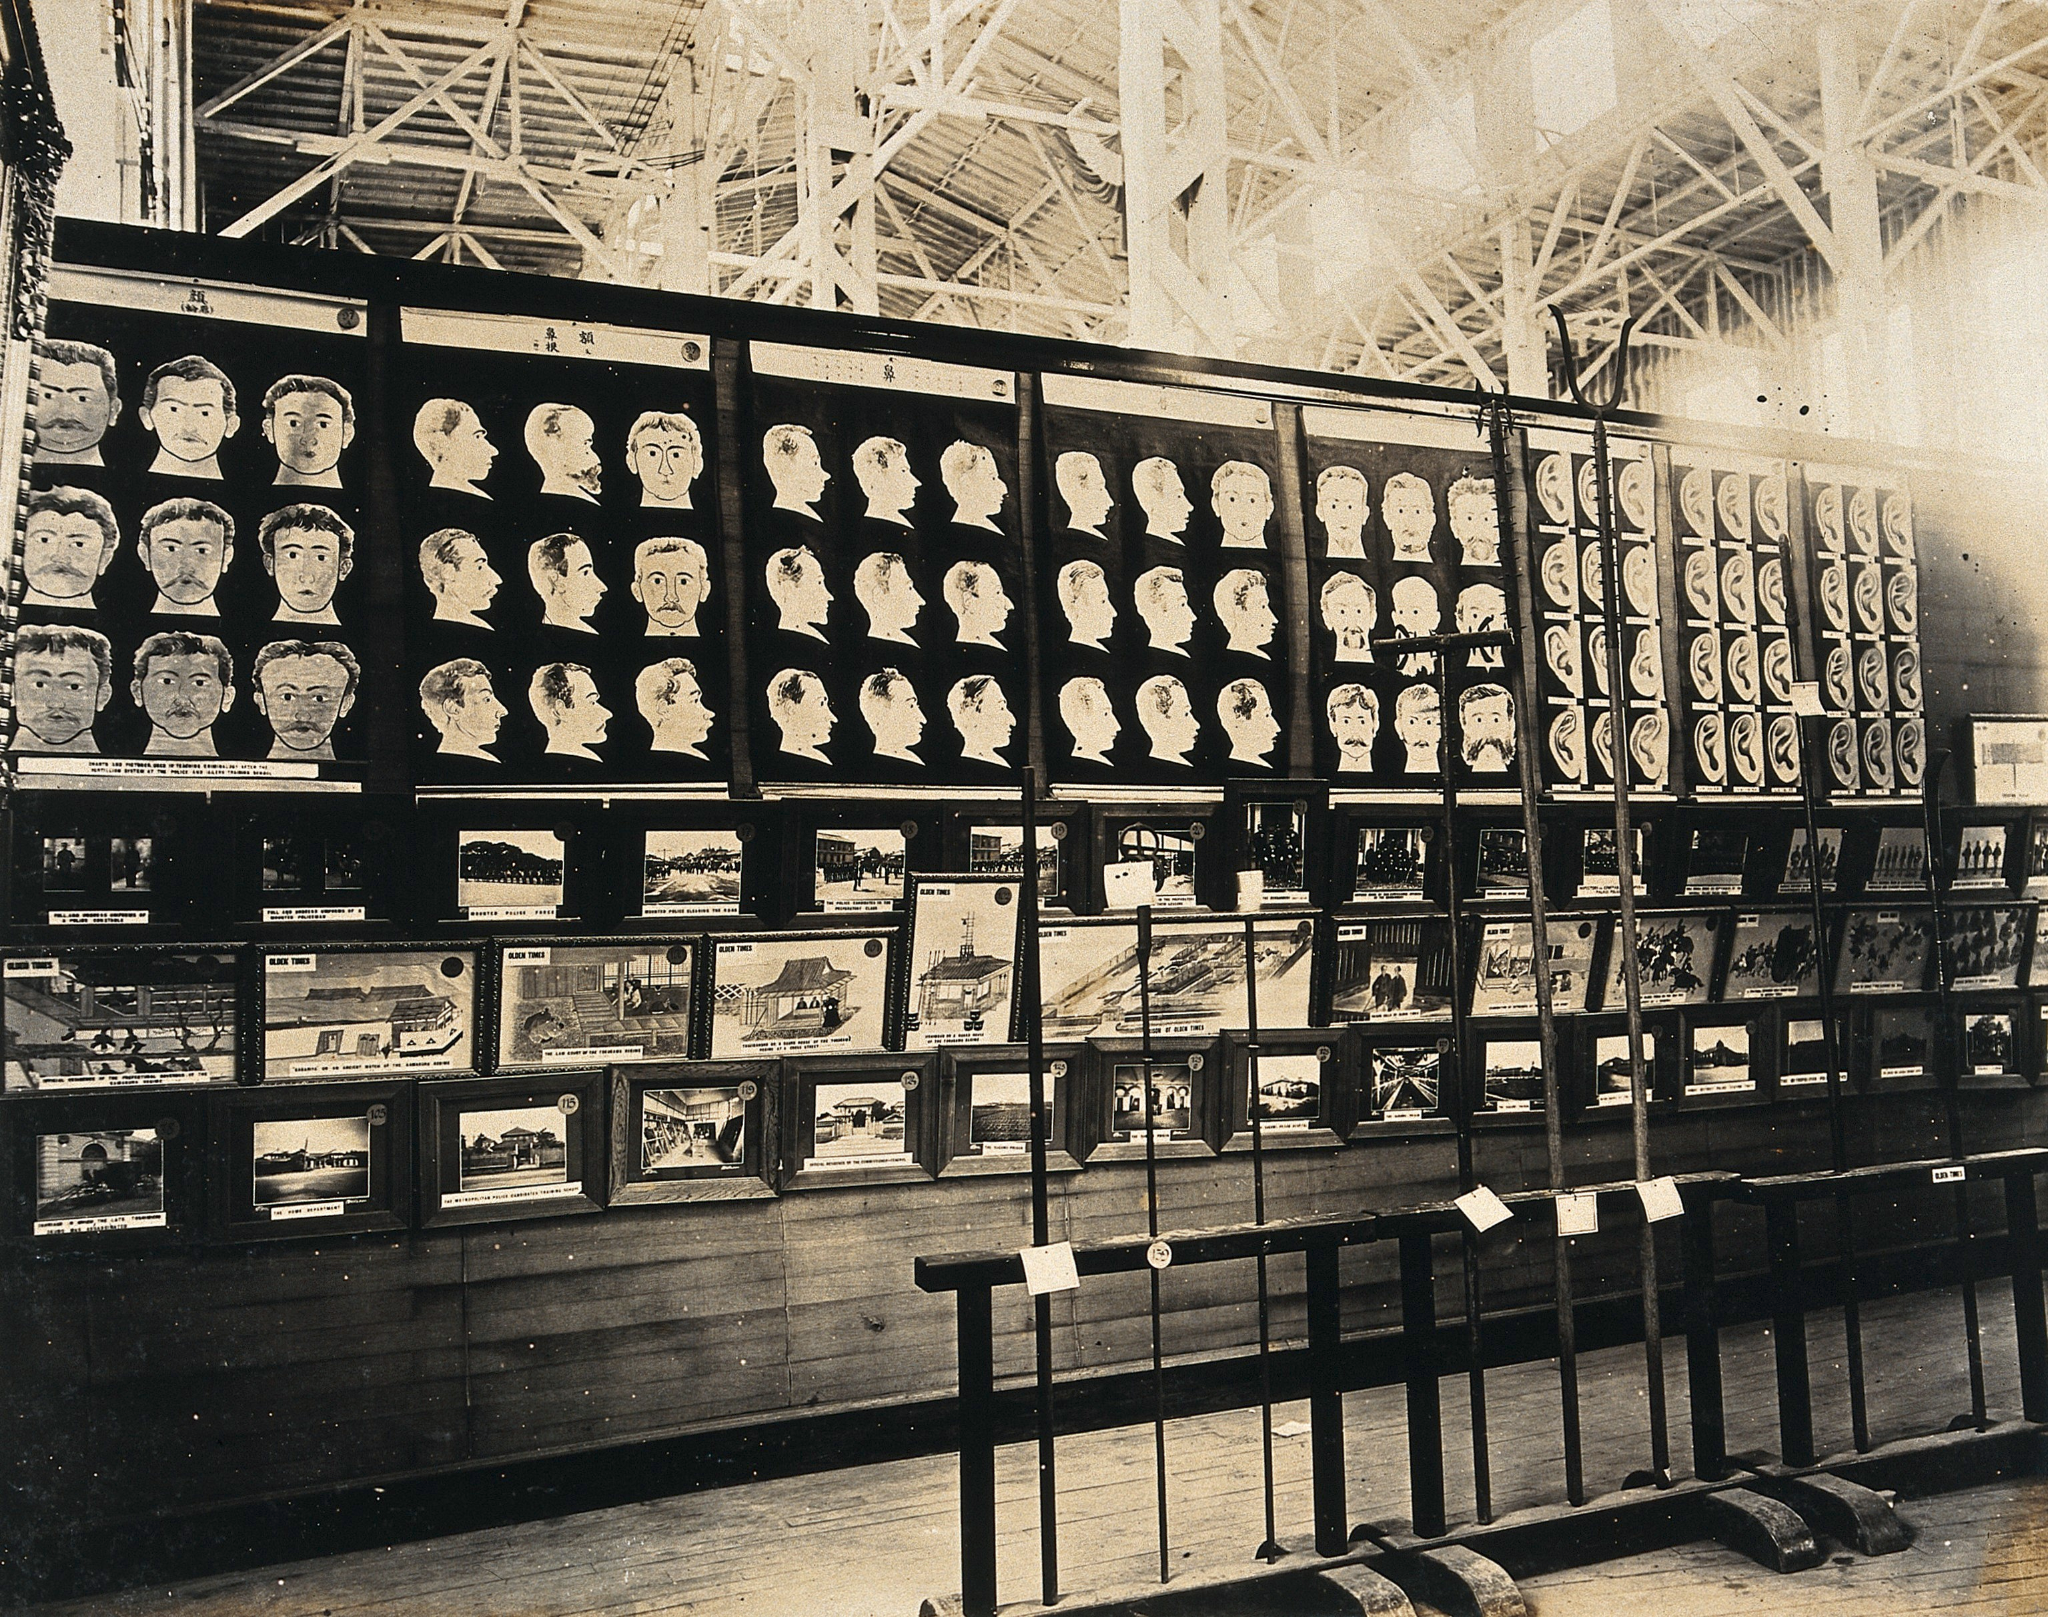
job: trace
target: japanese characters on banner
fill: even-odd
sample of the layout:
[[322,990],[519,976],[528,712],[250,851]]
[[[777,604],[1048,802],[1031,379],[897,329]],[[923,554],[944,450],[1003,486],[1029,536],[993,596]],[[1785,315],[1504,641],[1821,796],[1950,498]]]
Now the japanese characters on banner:
[[1439,634],[1503,632],[1510,626],[1490,448],[1470,419],[1312,406],[1303,412],[1307,449],[1302,498],[1308,510],[1308,560],[1317,772],[1342,788],[1434,788],[1442,781],[1442,740],[1448,734],[1456,761],[1476,786],[1516,787],[1517,716],[1503,649],[1480,648],[1456,654],[1448,672],[1453,712],[1441,713],[1436,654],[1390,654],[1384,642]]
[[1822,788],[1832,796],[1917,795],[1925,776],[1926,758],[1921,659],[1918,630],[1918,570],[1910,497],[1902,482],[1868,470],[1809,465],[1805,469],[1808,553],[1812,570],[1815,661],[1826,715],[1818,768]]
[[1801,738],[1792,706],[1790,511],[1784,463],[1726,453],[1673,449],[1671,470],[1676,512],[1680,685],[1690,787],[1699,796],[1797,793]]
[[1289,643],[1280,609],[1279,457],[1271,403],[1243,395],[1047,374],[1043,380],[1050,545],[1042,622],[1047,769],[1052,781],[1080,786],[1181,786],[1286,772]]
[[417,782],[493,786],[647,783],[722,788],[730,773],[731,726],[723,563],[717,535],[716,422],[705,336],[531,318],[404,308],[393,426],[403,525],[394,559],[405,575],[408,684]]
[[[1600,540],[1596,465],[1590,435],[1534,428],[1528,434],[1530,548],[1534,569],[1543,781],[1554,791],[1604,790],[1611,785],[1617,750],[1611,722],[1607,639],[1602,610],[1603,563]],[[1654,466],[1648,442],[1609,438],[1613,482],[1609,507],[1616,534],[1625,734],[1620,739],[1633,787],[1657,793],[1671,790],[1671,723],[1666,691],[1655,523]]]
[[35,414],[38,436],[19,567],[9,585],[17,620],[13,751],[25,785],[115,782],[320,789],[360,783],[370,607],[361,554],[381,537],[365,529],[358,409],[366,402],[366,310],[360,302],[218,283],[59,267],[54,272]]
[[751,343],[753,381],[742,455],[746,470],[746,664],[756,775],[766,783],[1004,787],[1017,780],[1027,743],[1026,556],[1018,490],[1016,375],[910,357]]

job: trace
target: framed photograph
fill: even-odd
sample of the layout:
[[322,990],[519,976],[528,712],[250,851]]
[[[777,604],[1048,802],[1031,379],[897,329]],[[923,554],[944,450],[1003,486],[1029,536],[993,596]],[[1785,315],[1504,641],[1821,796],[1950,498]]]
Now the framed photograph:
[[1304,797],[1252,798],[1242,802],[1242,845],[1239,851],[1238,870],[1259,872],[1263,905],[1275,907],[1299,907],[1310,903],[1311,858],[1321,845],[1311,834],[1311,814],[1319,828],[1323,818]]
[[615,830],[591,804],[432,798],[420,806],[406,833],[412,842],[416,918],[445,925],[511,929],[571,920],[589,924],[610,920],[615,900],[606,865]]
[[2024,891],[2028,897],[2048,896],[2048,814],[2036,814],[2029,818]]
[[[1478,1017],[1536,1014],[1533,931],[1528,920],[1482,920],[1477,927],[1470,1014]],[[1583,1011],[1587,1007],[1594,951],[1601,928],[1589,917],[1550,915],[1547,932],[1554,1012],[1561,1014]]]
[[[1791,828],[1785,861],[1778,886],[1779,894],[1806,893],[1812,891],[1816,861],[1804,825]],[[1836,889],[1845,832],[1844,827],[1819,827],[1819,874],[1821,891],[1830,893]]]
[[1482,897],[1497,894],[1524,893],[1529,889],[1530,865],[1525,829],[1518,827],[1482,826],[1478,832],[1475,890]]
[[889,1043],[888,1002],[891,931],[861,930],[766,933],[706,940],[710,963],[708,1056],[717,1060],[742,1060],[825,1051],[881,1050]]
[[1968,720],[1971,769],[1971,801],[1980,804],[2031,804],[2048,802],[2048,716],[1971,716]]
[[497,1027],[495,1066],[500,1071],[676,1061],[691,1056],[699,939],[640,938],[581,941],[560,940],[496,945]]
[[908,858],[906,831],[900,826],[876,827],[834,827],[820,827],[813,832],[811,850],[812,908],[824,914],[887,913],[901,909]]
[[240,955],[232,949],[79,948],[4,957],[4,1016],[0,1016],[0,1065],[6,1091],[155,1086],[233,1081],[237,1074]]
[[[1025,1046],[1011,1044],[947,1051],[943,1058],[939,1148],[940,1176],[1030,1172],[1030,1079]],[[1085,1144],[1075,1139],[1076,1096],[1087,1093],[1089,1052],[1084,1045],[1057,1045],[1044,1047],[1043,1081],[1048,1125],[1046,1155],[1048,1171],[1078,1171]]]
[[465,1074],[475,1069],[478,1059],[474,1034],[479,956],[475,947],[412,948],[366,946],[265,952],[262,959],[263,1081],[300,1081],[339,1078]]
[[[1263,1149],[1340,1144],[1353,1049],[1349,1032],[1338,1027],[1261,1036],[1255,1093],[1260,1106],[1260,1136]],[[1255,1090],[1248,1038],[1239,1032],[1225,1033],[1220,1055],[1228,1088],[1223,1135],[1226,1150],[1249,1150],[1252,1144],[1250,1114]]]
[[[1581,1048],[1591,1045],[1592,1093],[1591,1102],[1596,1108],[1627,1107],[1632,1102],[1630,1058],[1626,1029],[1604,1019],[1597,1028],[1588,1029]],[[1654,1102],[1665,1077],[1665,1065],[1672,1060],[1675,1028],[1662,1021],[1644,1027],[1643,1044],[1647,1098]]]
[[1738,895],[1742,892],[1750,845],[1750,833],[1721,827],[1695,826],[1690,830],[1688,856],[1684,890],[1686,895]]
[[603,1113],[606,1077],[599,1071],[570,1072],[421,1084],[417,1092],[420,1117],[422,1224],[431,1227],[596,1212],[604,1206]]
[[1350,894],[1353,904],[1423,901],[1428,870],[1428,852],[1434,840],[1435,828],[1423,825],[1363,825],[1358,827],[1355,872]]
[[[1040,927],[1039,936],[1043,1037],[1070,1042],[1093,1037],[1138,1036],[1142,1031],[1139,935],[1135,921],[1118,918]],[[1227,916],[1159,918],[1153,923],[1149,999],[1155,1037],[1214,1034],[1225,1027],[1246,1027],[1245,918]],[[1310,987],[1315,921],[1309,914],[1263,914],[1253,922],[1260,1024],[1264,1030],[1309,1027]]]
[[1353,1031],[1358,1050],[1357,1126],[1410,1125],[1436,1120],[1439,1127],[1446,1125],[1453,1095],[1444,1086],[1457,1083],[1454,1047],[1448,1035],[1431,1038],[1428,1029]]
[[1532,1028],[1527,1033],[1508,1036],[1489,1030],[1476,1041],[1479,1046],[1480,1084],[1479,1112],[1499,1116],[1541,1115],[1544,1110],[1544,1079],[1540,1043]]
[[2007,826],[2001,823],[1964,825],[1959,834],[1951,888],[1955,890],[1973,889],[2001,889],[2007,887],[2006,864]]
[[904,1048],[917,1050],[956,1045],[1001,1044],[1011,1038],[1020,922],[1020,882],[1006,876],[956,877],[916,876],[909,880],[907,979],[904,1018]]
[[1884,826],[1879,828],[1879,838],[1871,871],[1865,885],[1867,892],[1896,891],[1925,891],[1927,884],[1927,851],[1924,832],[1916,826]]
[[409,919],[417,905],[411,867],[414,840],[399,816],[354,802],[345,809],[328,804],[306,802],[251,811],[236,822],[232,875],[238,916],[269,926],[360,926]]
[[2018,1041],[2017,1007],[2010,1002],[1981,1007],[1973,1006],[1958,1011],[1961,1036],[1960,1072],[1963,1080],[2023,1076],[2023,1069]]
[[[1704,1004],[1708,996],[1721,941],[1727,932],[1726,912],[1704,911],[1673,914],[1637,912],[1635,917],[1641,1002],[1644,1007]],[[1610,1011],[1625,1008],[1624,955],[1623,935],[1619,918],[1610,930],[1601,1006]]]
[[[1828,1072],[1828,1053],[1824,1021],[1819,1017],[1795,1016],[1785,1017],[1777,1080],[1780,1091],[1814,1092],[1825,1088]],[[1835,1046],[1841,1076],[1846,1082],[1850,1049],[1846,1020],[1838,1018]]]
[[752,836],[735,829],[645,830],[641,835],[639,914],[646,918],[736,916],[743,911],[745,855]]
[[238,1090],[222,1098],[211,1170],[216,1230],[233,1240],[404,1229],[411,1219],[414,1127],[412,1086],[404,1080]]
[[1689,1100],[1721,1095],[1755,1095],[1759,1091],[1763,1060],[1769,1048],[1758,1046],[1760,1021],[1691,1017],[1686,1021],[1684,1094]]
[[195,1236],[203,1221],[208,1136],[206,1104],[198,1095],[25,1097],[8,1103],[9,1127],[4,1144],[10,1232],[40,1244],[154,1245]]
[[785,1128],[786,1149],[793,1172],[783,1180],[786,1188],[930,1179],[928,1117],[939,1059],[935,1056],[878,1055],[823,1055],[794,1057],[783,1064],[787,1117]]
[[2010,989],[2018,985],[2031,917],[2028,907],[2012,905],[1957,905],[1948,910],[1948,935],[1950,986],[1955,990]]
[[1451,922],[1441,918],[1336,922],[1330,968],[1330,1019],[1336,1023],[1447,1019],[1452,1015]]
[[[956,812],[952,818],[953,845],[948,864],[973,875],[1021,878],[1025,862],[1021,818],[1005,818],[1001,809],[988,805],[977,805]],[[1071,885],[1079,872],[1075,855],[1078,818],[1084,811],[1071,803],[1041,805],[1037,816],[1036,843],[1040,908],[1074,909],[1079,901]]]
[[1820,952],[1810,915],[1786,912],[1736,914],[1721,999],[1730,1002],[1805,997],[1818,993]]
[[1850,909],[1843,918],[1834,985],[1835,992],[1853,994],[1917,992],[1926,986],[1934,939],[1934,915],[1929,909]]
[[[1612,826],[1586,826],[1582,832],[1579,898],[1618,896],[1620,888],[1618,845]],[[1646,826],[1631,826],[1634,849],[1633,892],[1639,896],[1647,893],[1646,876],[1648,839]]]
[[470,922],[555,920],[564,910],[568,839],[563,828],[510,830],[506,829],[459,830],[456,839],[456,906],[459,917]]
[[1933,1047],[1935,1011],[1929,1006],[1880,1004],[1869,1008],[1866,1039],[1869,1055],[1867,1071],[1870,1078],[1879,1083],[1937,1078]]
[[779,1123],[780,1069],[774,1061],[702,1063],[651,1070],[614,1071],[611,1081],[611,1205],[772,1197]]
[[1148,1117],[1154,1154],[1164,1157],[1214,1156],[1221,1120],[1219,1047],[1214,1039],[1154,1038],[1148,1095],[1141,1039],[1117,1038],[1091,1040],[1096,1083],[1099,1142],[1087,1157],[1088,1162],[1142,1159],[1145,1155]]

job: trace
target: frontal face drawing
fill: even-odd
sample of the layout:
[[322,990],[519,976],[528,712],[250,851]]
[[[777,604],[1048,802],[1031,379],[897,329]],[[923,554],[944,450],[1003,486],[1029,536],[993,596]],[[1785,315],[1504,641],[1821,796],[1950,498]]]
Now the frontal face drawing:
[[813,435],[807,427],[781,423],[768,429],[763,438],[763,460],[775,491],[774,506],[817,519],[815,505],[831,478],[823,467]]
[[353,441],[356,429],[352,404],[338,384],[310,385],[326,379],[293,378],[266,397],[261,431],[276,451],[281,466],[276,482],[339,486],[338,464],[343,450]]
[[463,530],[448,529],[438,532],[422,542],[421,574],[436,602],[435,618],[489,628],[481,616],[488,610],[504,580],[492,567],[481,541]]
[[[1506,605],[1504,592],[1495,584],[1470,585],[1459,592],[1453,617],[1460,634],[1500,633],[1506,627]],[[1475,647],[1467,654],[1468,667],[1502,667],[1503,663],[1501,647]]]
[[1226,684],[1219,693],[1217,701],[1218,718],[1229,741],[1233,760],[1267,766],[1280,731],[1266,688],[1258,680],[1240,679]]
[[1251,462],[1229,461],[1218,467],[1211,480],[1212,506],[1224,531],[1221,543],[1224,548],[1266,548],[1265,528],[1274,508],[1269,478],[1263,468]]
[[1101,679],[1083,675],[1067,681],[1062,687],[1059,697],[1059,709],[1062,720],[1074,742],[1073,757],[1105,764],[1111,762],[1108,755],[1121,731],[1109,694]]
[[913,503],[921,482],[912,473],[906,448],[900,441],[884,437],[871,437],[854,451],[852,462],[855,477],[866,496],[866,516],[908,527],[910,523],[906,513]]
[[957,643],[984,645],[1003,649],[997,636],[1005,627],[1014,605],[1005,590],[995,568],[986,563],[966,561],[954,563],[943,580],[943,594],[958,623]]
[[1008,493],[1007,485],[999,472],[993,454],[984,446],[955,441],[941,454],[940,465],[942,480],[955,502],[954,523],[998,531],[994,518],[1000,514]]
[[150,719],[155,730],[145,751],[212,755],[211,725],[233,704],[234,690],[228,676],[226,647],[214,637],[152,636],[138,649],[130,696]]
[[1369,663],[1373,661],[1370,638],[1377,621],[1377,599],[1372,587],[1356,574],[1341,571],[1330,576],[1319,594],[1319,609],[1323,622],[1336,638],[1335,661],[1341,663]]
[[1056,486],[1068,509],[1068,528],[1103,538],[1101,527],[1114,504],[1101,463],[1094,454],[1083,451],[1066,451],[1057,458],[1055,469]]
[[1265,659],[1277,625],[1277,618],[1271,607],[1267,582],[1263,574],[1253,569],[1236,569],[1224,574],[1213,591],[1213,601],[1217,614],[1227,631],[1229,649]]
[[643,670],[635,684],[636,706],[652,732],[651,750],[706,758],[701,746],[711,733],[715,716],[707,704],[694,664],[680,657],[666,659]]
[[829,762],[822,749],[829,741],[836,716],[821,678],[807,670],[784,669],[769,681],[770,714],[782,732],[782,751],[821,762]]
[[674,537],[662,537],[645,540],[635,548],[632,596],[646,609],[649,635],[691,637],[698,635],[697,612],[709,594],[708,557],[704,547],[691,540]]
[[548,732],[546,752],[590,759],[597,757],[593,749],[604,742],[611,713],[602,701],[590,671],[581,665],[557,663],[538,668],[529,686],[529,702],[535,716]]
[[701,439],[693,421],[684,415],[647,412],[637,419],[628,436],[629,463],[642,487],[642,506],[691,509],[691,487],[704,466]]
[[1376,693],[1362,684],[1346,683],[1333,688],[1326,701],[1326,716],[1329,729],[1338,746],[1340,772],[1369,772],[1372,767],[1372,754],[1380,724],[1379,702]]
[[542,493],[576,498],[595,503],[602,487],[602,464],[594,445],[594,423],[585,412],[572,406],[555,403],[538,404],[528,416],[524,433],[526,448],[543,474]]
[[1006,766],[1002,753],[1011,740],[1016,722],[1001,686],[990,676],[978,675],[959,680],[948,694],[947,705],[955,727],[962,739],[962,757]]
[[240,420],[228,399],[226,386],[212,374],[193,377],[159,374],[154,379],[154,398],[139,411],[139,420],[157,436],[161,450],[152,469],[186,475],[219,478],[216,455],[223,441],[237,430]]
[[232,559],[231,520],[219,507],[207,505],[195,511],[174,506],[155,508],[144,516],[138,553],[156,584],[160,598],[158,610],[189,609],[218,615],[212,599],[222,573]]
[[915,750],[928,724],[913,684],[901,671],[890,667],[870,676],[861,686],[859,704],[862,717],[873,735],[875,754],[921,764]]
[[[90,610],[94,586],[112,561],[119,542],[112,511],[99,496],[81,490],[61,489],[31,496],[25,525],[22,567],[32,603],[67,605]],[[62,504],[84,505],[84,510],[60,510]]]
[[1199,738],[1200,726],[1185,688],[1179,680],[1170,676],[1155,676],[1142,683],[1137,691],[1136,703],[1139,719],[1151,742],[1151,757],[1184,766],[1188,761],[1187,755]]
[[1326,535],[1326,555],[1332,558],[1363,559],[1362,533],[1368,518],[1368,484],[1362,473],[1349,466],[1338,465],[1326,468],[1317,478],[1315,515],[1324,526]]
[[1404,636],[1417,637],[1432,635],[1437,631],[1440,621],[1440,608],[1434,587],[1424,578],[1411,575],[1397,580],[1392,591],[1392,620]]
[[1499,564],[1498,509],[1492,480],[1464,477],[1453,484],[1446,497],[1451,533],[1459,543],[1461,564],[1469,566],[1494,566]]
[[461,661],[437,666],[422,680],[422,708],[441,736],[439,752],[497,761],[487,749],[494,744],[508,710],[497,696],[486,669],[479,663]]
[[1099,650],[1108,650],[1106,643],[1113,630],[1117,614],[1111,600],[1106,573],[1093,561],[1079,560],[1067,564],[1058,574],[1056,585],[1058,599],[1070,629],[1069,642]]
[[[106,350],[83,344],[49,345],[40,364],[35,411],[38,460],[90,464],[100,464],[99,446],[111,424],[119,417],[121,402],[109,380],[115,364]],[[59,352],[79,356],[74,359],[59,358]]]
[[1181,569],[1158,566],[1139,576],[1134,587],[1135,608],[1147,626],[1151,648],[1185,656],[1195,621]]
[[476,411],[463,401],[448,399],[427,400],[415,417],[414,445],[431,469],[430,486],[483,496],[475,485],[487,479],[499,452],[491,442]]
[[332,733],[353,706],[356,674],[331,651],[258,657],[253,696],[259,711],[268,719],[275,736],[272,758],[332,759]]
[[1442,727],[1441,707],[1437,691],[1426,683],[1405,687],[1396,699],[1394,727],[1406,750],[1406,767],[1409,773],[1434,773],[1440,766],[1439,749]]
[[332,621],[332,606],[336,590],[352,569],[352,551],[340,534],[323,527],[294,527],[281,523],[268,534],[263,547],[266,568],[275,578],[281,601],[279,616],[299,617],[314,621]]
[[822,626],[827,620],[830,603],[834,598],[826,585],[821,561],[807,545],[779,550],[769,557],[766,569],[767,592],[779,611],[779,628],[823,641]]
[[1133,490],[1147,518],[1147,534],[1180,542],[1192,511],[1178,469],[1172,461],[1163,457],[1150,457],[1139,462],[1132,472]]
[[1461,694],[1458,700],[1461,756],[1466,766],[1476,772],[1505,772],[1515,757],[1514,710],[1511,694],[1498,684],[1482,684],[1471,687]]
[[1392,542],[1394,558],[1399,561],[1426,561],[1430,559],[1432,538],[1436,522],[1433,494],[1427,482],[1413,473],[1401,472],[1389,478],[1382,490],[1381,514]]
[[14,744],[19,751],[86,753],[98,751],[90,729],[112,696],[110,645],[93,631],[80,629],[52,630],[33,627],[23,631],[18,646],[15,674],[15,706],[20,729]]

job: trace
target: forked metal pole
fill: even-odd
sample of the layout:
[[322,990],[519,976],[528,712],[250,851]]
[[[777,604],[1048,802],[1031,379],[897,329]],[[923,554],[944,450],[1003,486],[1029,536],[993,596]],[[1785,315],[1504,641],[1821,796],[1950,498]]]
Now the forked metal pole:
[[[1038,934],[1039,905],[1035,768],[1027,766],[1023,772],[1021,816],[1022,877],[1019,893],[1019,1007],[1025,1035],[1030,1109],[1030,1155],[1033,1245],[1042,1248],[1049,1244],[1049,1180],[1047,1162],[1049,1119],[1044,1068]],[[1052,1605],[1059,1601],[1057,1489],[1055,1463],[1051,1295],[1043,1292],[1034,1299],[1034,1327],[1040,1535],[1043,1604]]]
[[[1150,999],[1150,963],[1152,944],[1152,910],[1149,904],[1137,908],[1139,950],[1138,971],[1141,1020],[1141,1050],[1148,1234],[1155,1242],[1159,1235],[1157,1163],[1153,1098],[1153,1041]],[[1169,1549],[1164,1421],[1164,1387],[1161,1322],[1160,1267],[1148,1261],[1154,1406],[1155,1467],[1159,1570],[1162,1585],[1169,1579]]]
[[[1267,1257],[1262,1248],[1256,1258],[1258,1312],[1265,1539],[1256,1553],[1270,1564],[1283,1554],[1277,1539],[1273,1458],[1272,1397],[1270,1366],[1270,1314]],[[1262,1134],[1263,1102],[1258,1084],[1261,1050],[1258,1015],[1255,922],[1249,915],[1244,922],[1247,1034],[1248,1121],[1252,1142],[1255,1223],[1262,1228],[1266,1221]]]

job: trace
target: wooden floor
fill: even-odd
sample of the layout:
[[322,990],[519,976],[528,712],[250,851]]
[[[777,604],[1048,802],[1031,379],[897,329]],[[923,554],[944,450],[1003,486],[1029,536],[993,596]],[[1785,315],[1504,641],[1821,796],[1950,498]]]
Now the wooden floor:
[[[958,1589],[956,1461],[941,1456],[715,1489],[652,1502],[33,1609],[35,1617],[129,1617],[170,1610],[188,1617],[468,1617],[615,1617],[691,1613],[791,1614],[797,1617],[910,1617],[922,1596]],[[1919,1539],[1912,1551],[1874,1562],[1846,1556],[1787,1581],[1717,1547],[1701,1544],[1529,1580],[1534,1617],[1705,1617],[1767,1610],[2048,1613],[2048,1481],[2027,1481],[1901,1504]],[[1157,1578],[1152,1429],[1143,1427],[1069,1437],[1059,1444],[1064,1592],[1137,1585]],[[1214,1576],[1248,1563],[1263,1533],[1257,1411],[1176,1420],[1167,1429],[1171,1559],[1176,1583]],[[1937,1429],[1969,1405],[1958,1296],[1938,1293],[1871,1306],[1864,1315],[1873,1435],[1882,1440]],[[1542,1363],[1492,1372],[1488,1379],[1496,1514],[1549,1502],[1562,1493],[1556,1368]],[[1581,1363],[1589,1487],[1604,1492],[1649,1458],[1641,1347],[1590,1353]],[[1353,1519],[1402,1527],[1407,1517],[1401,1390],[1356,1392],[1345,1400]],[[999,1454],[1000,1595],[1033,1611],[1038,1584],[1034,1449],[1019,1444]],[[1724,1333],[1730,1449],[1776,1448],[1770,1339],[1761,1325]],[[1850,1446],[1838,1318],[1816,1317],[1810,1333],[1818,1441],[1825,1452]],[[1279,1531],[1300,1541],[1310,1522],[1305,1409],[1280,1406],[1275,1454]],[[2008,1292],[1994,1284],[1982,1296],[1991,1407],[2017,1406]],[[1452,1517],[1472,1514],[1463,1378],[1443,1382]],[[1684,1343],[1666,1345],[1675,1460],[1686,1469]]]

